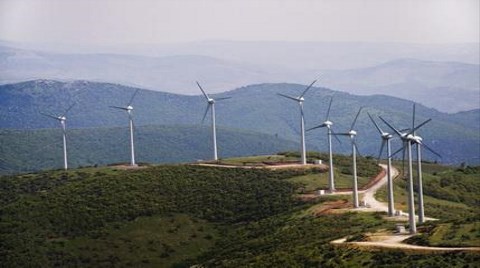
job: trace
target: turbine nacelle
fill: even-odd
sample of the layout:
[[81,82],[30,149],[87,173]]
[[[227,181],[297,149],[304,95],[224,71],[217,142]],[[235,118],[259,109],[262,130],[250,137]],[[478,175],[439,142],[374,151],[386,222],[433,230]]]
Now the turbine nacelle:
[[214,104],[215,102],[215,100],[211,98],[208,98],[207,101],[209,104]]
[[130,105],[129,104],[126,108],[127,111],[129,111],[133,110],[133,107]]
[[328,120],[326,121],[321,125],[329,128],[333,125],[333,122],[332,122]]
[[384,132],[381,134],[382,138],[382,139],[386,140],[394,138],[393,137],[393,135],[389,133]]
[[423,141],[423,138],[419,136],[413,136],[411,139],[411,141],[417,144],[420,144],[421,145]]
[[64,116],[59,116],[58,119],[60,121],[66,121],[66,117]]
[[357,135],[357,132],[355,130],[351,130],[347,133],[352,137],[353,137]]

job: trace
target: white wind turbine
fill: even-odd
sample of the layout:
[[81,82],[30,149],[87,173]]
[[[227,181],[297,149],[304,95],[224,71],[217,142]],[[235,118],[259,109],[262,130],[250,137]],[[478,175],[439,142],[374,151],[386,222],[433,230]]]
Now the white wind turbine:
[[357,208],[359,207],[358,188],[357,170],[356,165],[356,156],[358,149],[356,142],[356,137],[357,133],[354,129],[354,127],[356,123],[361,111],[362,111],[363,107],[361,107],[358,112],[353,122],[349,131],[350,132],[342,133],[335,134],[333,135],[349,136],[351,141],[352,149],[352,154],[353,176],[353,197],[354,207]]
[[216,135],[215,106],[215,102],[228,99],[232,98],[230,97],[225,97],[214,99],[209,97],[208,95],[201,86],[198,81],[196,83],[206,99],[207,103],[207,107],[204,114],[202,121],[203,122],[204,121],[209,109],[211,109],[212,130],[213,150],[213,156],[215,161],[219,160],[218,159],[218,157]]
[[[307,132],[314,129],[327,127],[327,131],[328,142],[329,154],[329,191],[331,192],[335,191],[334,178],[333,159],[332,146],[332,142],[331,138],[334,133],[332,128],[333,122],[329,120],[329,116],[331,107],[333,101],[333,97],[331,97],[325,121],[321,124],[315,127],[308,129]],[[340,142],[339,138],[335,136],[334,137]]]
[[[408,163],[408,175],[409,173],[408,186],[409,191],[408,198],[409,220],[410,229],[410,233],[413,234],[417,233],[415,216],[414,199],[413,174],[413,169],[412,164],[413,160],[412,153],[412,144],[422,144],[422,138],[413,134],[413,133],[424,125],[428,123],[432,119],[429,119],[417,126],[414,126],[415,110],[415,103],[414,108],[412,124],[412,128],[407,132],[401,132],[381,117],[380,118],[383,122],[393,130],[402,140],[404,145],[398,150],[391,155],[392,156],[401,151],[405,152],[405,149],[407,149]],[[420,208],[421,214],[423,214],[423,187],[422,183],[423,182],[419,181],[419,200],[421,204]],[[417,167],[417,172],[421,173],[421,162]],[[422,223],[424,219],[422,215],[422,221]],[[421,180],[421,174],[419,178]]]
[[67,170],[68,168],[67,152],[66,133],[66,120],[67,120],[66,116],[69,111],[75,106],[75,103],[74,103],[67,109],[65,111],[62,115],[58,116],[50,115],[52,114],[40,113],[43,115],[51,118],[56,120],[60,122],[62,128],[63,134],[63,145],[64,165],[64,169]]
[[[413,136],[412,140],[413,144],[416,144],[417,154],[417,162],[418,194],[418,213],[419,223],[425,223],[424,208],[423,192],[422,159],[422,146],[434,154],[441,158],[441,155],[436,152],[428,146],[423,142],[423,138],[417,135],[416,135],[415,131],[419,128],[419,126],[415,127],[415,123],[416,107],[415,102],[413,106],[412,131],[411,132]],[[432,119],[429,119],[425,122],[428,122]],[[423,125],[427,123],[423,123]]]
[[305,126],[304,113],[303,108],[304,96],[307,92],[313,85],[313,84],[317,82],[317,80],[314,80],[303,92],[299,97],[293,97],[286,95],[278,93],[277,94],[288,99],[295,101],[299,104],[301,115],[300,129],[301,135],[301,163],[302,165],[306,165],[306,155],[305,134]]
[[392,167],[391,169],[392,164],[391,149],[391,143],[390,141],[393,137],[390,133],[384,132],[378,125],[369,113],[368,114],[368,115],[371,120],[380,134],[382,139],[382,143],[380,149],[378,157],[378,161],[379,160],[382,154],[385,145],[387,145],[387,177],[388,199],[388,214],[390,217],[394,216],[394,211],[395,213],[394,207],[393,184],[393,182],[391,173]]
[[136,162],[135,161],[134,140],[133,125],[133,116],[132,114],[133,110],[133,106],[131,105],[135,97],[139,91],[139,89],[137,89],[133,94],[130,99],[126,107],[118,106],[109,106],[112,108],[123,110],[127,112],[129,119],[130,138],[131,158],[130,166],[137,166]]

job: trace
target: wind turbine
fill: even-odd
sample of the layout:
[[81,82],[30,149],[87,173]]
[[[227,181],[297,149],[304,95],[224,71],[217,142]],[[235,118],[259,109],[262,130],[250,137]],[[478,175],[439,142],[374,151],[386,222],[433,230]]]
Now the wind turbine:
[[304,96],[307,92],[313,85],[313,84],[317,82],[317,80],[314,80],[302,93],[299,97],[293,97],[286,95],[278,93],[277,92],[278,95],[297,102],[299,104],[301,116],[300,128],[301,132],[301,163],[302,165],[306,165],[306,156],[305,135],[305,126],[304,113],[303,108]]
[[[414,199],[413,176],[413,169],[412,164],[413,160],[412,155],[412,144],[422,143],[422,138],[418,136],[413,135],[413,133],[424,125],[428,123],[432,119],[429,119],[417,126],[415,126],[415,103],[414,108],[412,123],[412,128],[407,132],[401,132],[381,117],[378,117],[388,126],[400,137],[403,142],[403,147],[398,150],[391,155],[392,156],[401,151],[407,149],[408,163],[408,175],[409,173],[408,186],[409,191],[408,198],[409,220],[410,229],[410,233],[413,234],[417,233],[416,226],[415,216]],[[420,209],[423,214],[423,186],[419,186],[419,200],[421,200],[421,207]],[[421,166],[420,169],[416,170],[421,172]],[[423,217],[422,215],[422,220],[424,220]],[[418,184],[421,185],[421,182]]]
[[[333,100],[333,96],[330,100],[329,106],[327,112],[325,121],[321,124],[315,127],[308,129],[307,132],[314,129],[327,127],[327,131],[328,142],[329,152],[329,191],[331,192],[335,191],[334,178],[333,160],[332,151],[332,142],[331,137],[334,133],[332,129],[333,122],[330,121],[329,118],[330,111]],[[334,137],[340,142],[339,138],[335,136]]]
[[354,129],[354,127],[361,112],[363,108],[362,106],[358,111],[356,116],[350,128],[350,131],[345,133],[339,133],[334,135],[348,136],[350,137],[352,148],[352,154],[353,176],[353,197],[354,207],[357,208],[359,207],[358,192],[358,181],[357,177],[356,158],[356,154],[358,150],[358,148],[356,142],[356,137],[357,133]]
[[381,156],[385,145],[387,145],[387,176],[388,198],[388,214],[390,217],[394,216],[394,205],[393,186],[393,182],[391,172],[391,164],[392,166],[391,157],[391,143],[390,141],[393,137],[390,133],[384,132],[378,125],[369,113],[367,113],[369,117],[373,123],[380,134],[382,139],[382,143],[380,149],[378,157],[379,160]]
[[64,169],[67,170],[68,168],[67,152],[66,133],[66,119],[67,121],[66,115],[75,105],[75,103],[65,110],[65,111],[62,115],[58,116],[50,115],[52,114],[40,113],[43,115],[51,118],[56,120],[60,122],[62,128],[63,134],[63,145],[64,165]]
[[[416,144],[417,154],[417,166],[418,188],[418,198],[419,206],[418,211],[419,223],[425,223],[424,208],[423,192],[422,159],[422,146],[434,154],[441,158],[441,155],[436,152],[428,146],[423,142],[423,138],[415,134],[415,130],[419,128],[415,126],[415,121],[416,107],[414,102],[413,108],[412,131],[413,139],[413,143]],[[431,120],[429,118],[428,122]]]
[[201,86],[198,81],[196,83],[206,99],[207,103],[207,107],[205,111],[204,115],[202,119],[202,123],[204,121],[209,109],[211,109],[212,129],[213,150],[213,156],[215,161],[219,160],[218,159],[217,146],[216,135],[215,106],[215,102],[228,99],[232,98],[230,97],[225,97],[214,99],[209,97],[208,95]]
[[130,138],[131,158],[130,166],[137,166],[136,162],[135,161],[134,140],[133,125],[133,116],[132,114],[133,110],[133,106],[131,105],[135,97],[139,91],[139,89],[137,89],[133,94],[130,99],[126,107],[118,106],[109,106],[112,108],[123,110],[127,112],[129,118]]

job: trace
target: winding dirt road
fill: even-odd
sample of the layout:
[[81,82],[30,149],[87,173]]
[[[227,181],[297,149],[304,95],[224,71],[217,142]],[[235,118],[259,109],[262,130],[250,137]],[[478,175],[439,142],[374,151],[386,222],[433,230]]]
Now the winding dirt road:
[[[435,252],[465,251],[474,252],[480,252],[480,247],[454,247],[450,248],[444,247],[433,247],[413,245],[404,243],[403,241],[413,236],[409,234],[385,233],[375,234],[368,236],[368,238],[373,241],[358,241],[346,242],[347,238],[341,238],[330,242],[333,244],[342,244],[353,245],[371,249],[372,248],[379,248],[400,249],[410,251]],[[388,205],[375,199],[375,195],[378,190],[387,183],[387,174],[381,179],[368,189],[358,192],[364,194],[363,200],[367,205],[369,207],[363,207],[348,210],[355,211],[388,211]],[[404,220],[408,217],[408,213],[401,213],[401,216],[394,218],[397,220]],[[396,178],[399,173],[398,169],[392,167],[392,177]],[[341,194],[352,194],[351,190],[350,192],[330,193],[330,195]],[[385,170],[387,169],[387,165],[379,165]],[[426,220],[437,220],[433,218],[425,217]]]

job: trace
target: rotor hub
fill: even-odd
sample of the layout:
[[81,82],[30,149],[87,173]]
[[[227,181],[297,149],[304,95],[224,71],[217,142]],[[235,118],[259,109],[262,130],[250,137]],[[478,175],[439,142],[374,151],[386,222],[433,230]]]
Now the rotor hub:
[[208,101],[209,104],[214,104],[215,102],[215,100],[211,98],[209,98]]
[[333,124],[334,123],[328,120],[323,123],[323,124],[328,127],[332,126]]
[[357,132],[353,130],[351,130],[347,133],[351,136],[356,136],[357,134]]
[[133,107],[130,105],[125,108],[129,111],[133,110]]

